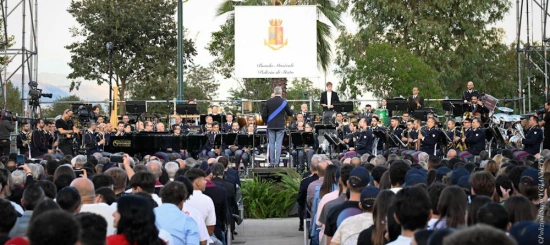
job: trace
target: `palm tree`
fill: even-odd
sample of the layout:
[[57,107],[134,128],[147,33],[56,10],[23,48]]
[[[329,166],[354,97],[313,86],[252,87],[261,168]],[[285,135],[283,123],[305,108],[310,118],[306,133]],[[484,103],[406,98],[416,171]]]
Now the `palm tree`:
[[[317,27],[317,54],[318,66],[326,73],[331,62],[332,54],[332,49],[329,44],[332,29],[331,25],[337,28],[341,25],[341,12],[331,0],[225,0],[218,8],[216,14],[218,16],[229,14],[228,21],[232,26],[231,30],[234,30],[234,6],[237,5],[262,6],[271,5],[316,5],[318,14]],[[277,86],[280,86],[283,90],[283,97],[286,98],[287,78],[273,78],[271,83],[272,89]],[[228,47],[228,50],[234,50],[234,43],[232,47]],[[320,20],[323,19],[330,23],[330,25]]]

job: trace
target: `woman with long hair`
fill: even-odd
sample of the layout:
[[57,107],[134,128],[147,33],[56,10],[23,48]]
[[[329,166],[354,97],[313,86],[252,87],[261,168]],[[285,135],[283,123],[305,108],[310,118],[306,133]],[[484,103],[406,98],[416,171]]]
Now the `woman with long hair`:
[[467,216],[468,214],[467,220],[467,224],[468,226],[472,226],[478,223],[477,216],[476,216],[478,209],[486,204],[494,201],[490,198],[486,196],[477,196],[472,199],[467,211]]
[[165,242],[159,238],[159,231],[155,224],[155,215],[153,211],[152,203],[143,197],[135,195],[126,195],[119,198],[117,205],[117,210],[113,213],[114,219],[114,226],[117,228],[116,235],[107,236],[107,243],[110,245],[165,245]]
[[462,188],[455,186],[449,186],[443,190],[439,199],[438,207],[440,218],[434,225],[434,230],[441,229],[447,227],[454,228],[458,228],[461,226],[466,225],[466,217],[468,202],[468,198],[466,194]]
[[516,195],[518,196],[512,196],[504,202],[504,207],[507,211],[509,215],[512,225],[518,222],[525,221],[535,221],[537,214],[537,209],[535,205],[524,196]]
[[363,245],[382,245],[387,243],[384,236],[386,232],[386,217],[388,210],[391,205],[392,200],[395,194],[392,190],[382,190],[377,196],[373,208],[373,213],[374,225],[361,232],[358,239],[358,244]]
[[334,165],[328,165],[325,171],[325,176],[323,180],[323,182],[320,188],[319,195],[320,200],[324,195],[329,193],[333,191],[337,188],[338,184],[336,180],[336,175],[335,177],[336,172],[338,169],[338,167]]

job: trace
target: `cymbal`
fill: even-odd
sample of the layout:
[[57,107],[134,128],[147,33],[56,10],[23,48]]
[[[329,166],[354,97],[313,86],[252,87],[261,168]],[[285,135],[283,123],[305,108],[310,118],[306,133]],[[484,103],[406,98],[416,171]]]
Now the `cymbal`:
[[514,111],[513,109],[506,107],[498,107],[499,110],[506,113],[509,113]]

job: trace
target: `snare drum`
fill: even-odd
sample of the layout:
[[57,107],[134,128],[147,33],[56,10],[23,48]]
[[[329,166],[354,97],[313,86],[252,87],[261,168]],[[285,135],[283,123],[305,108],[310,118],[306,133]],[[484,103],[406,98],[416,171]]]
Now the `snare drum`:
[[247,125],[247,115],[241,114],[239,115],[237,115],[237,121],[239,125],[240,129],[241,128]]

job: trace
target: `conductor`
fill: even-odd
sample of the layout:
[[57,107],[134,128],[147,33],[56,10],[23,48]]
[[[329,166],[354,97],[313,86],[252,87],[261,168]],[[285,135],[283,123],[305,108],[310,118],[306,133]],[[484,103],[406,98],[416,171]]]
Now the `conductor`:
[[340,103],[337,92],[332,91],[332,84],[333,83],[329,82],[326,85],[326,91],[322,93],[321,92],[321,96],[320,103],[323,109],[323,111],[332,110],[333,110],[334,106],[334,103]]
[[268,100],[267,101],[263,109],[262,116],[264,122],[267,122],[269,155],[270,169],[278,166],[279,161],[281,152],[282,142],[284,137],[285,129],[285,117],[286,115],[290,116],[294,114],[293,110],[288,104],[287,100],[282,98],[282,88],[278,86],[274,88],[274,97]]

